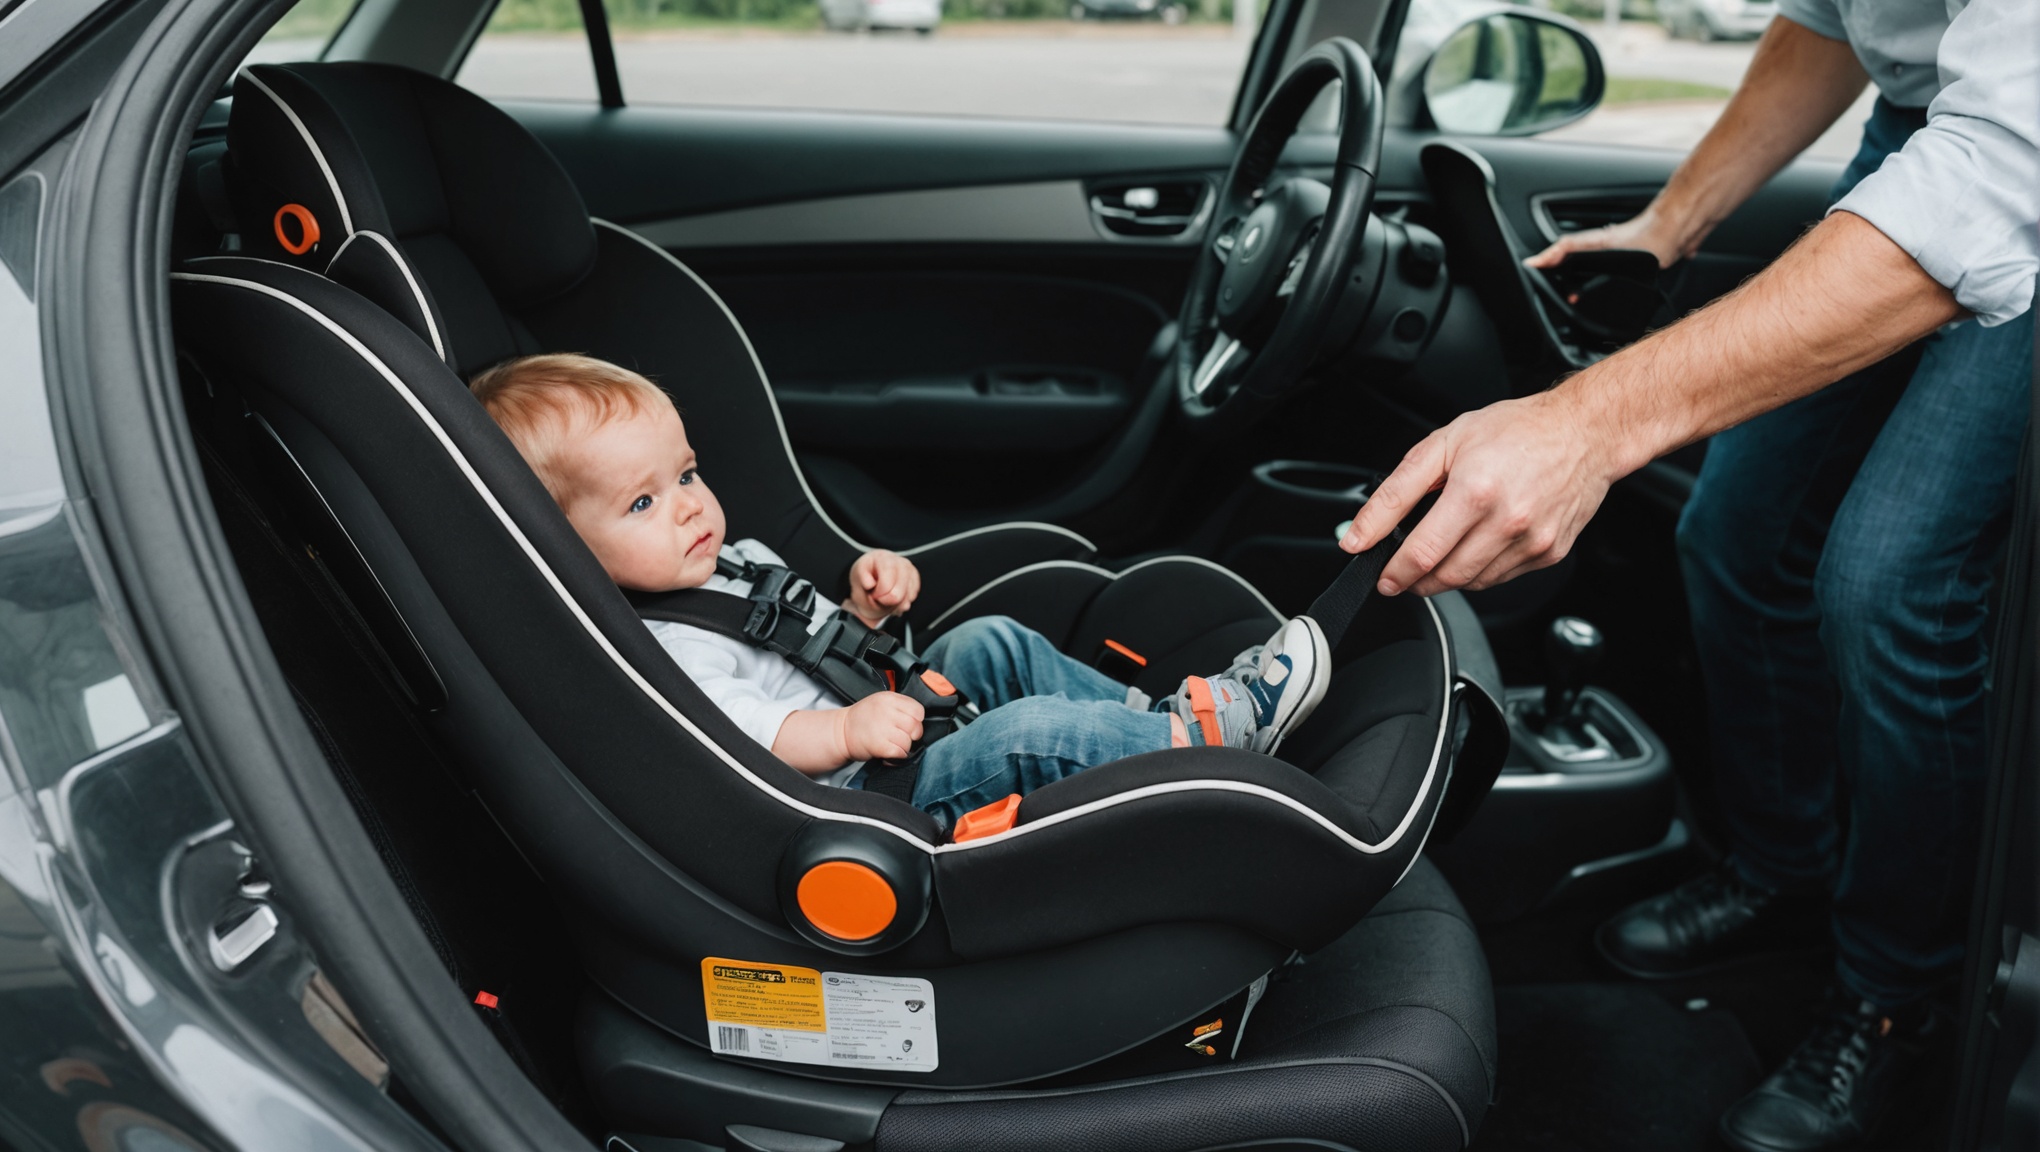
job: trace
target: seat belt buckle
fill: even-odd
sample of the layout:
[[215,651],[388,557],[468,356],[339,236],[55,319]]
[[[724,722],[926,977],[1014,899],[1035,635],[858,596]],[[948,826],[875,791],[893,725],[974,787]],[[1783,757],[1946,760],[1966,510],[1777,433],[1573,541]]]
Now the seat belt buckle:
[[1148,659],[1121,642],[1110,639],[1104,639],[1092,662],[1094,668],[1120,683],[1132,685],[1148,664]]

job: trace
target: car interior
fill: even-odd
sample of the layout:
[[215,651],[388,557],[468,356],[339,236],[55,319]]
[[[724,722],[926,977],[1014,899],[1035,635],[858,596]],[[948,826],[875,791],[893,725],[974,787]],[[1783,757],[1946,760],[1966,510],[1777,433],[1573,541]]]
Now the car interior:
[[[1207,128],[626,104],[596,4],[585,4],[601,101],[489,101],[452,81],[494,0],[363,2],[319,60],[233,66],[195,128],[176,189],[170,283],[179,383],[221,531],[301,714],[449,978],[530,1083],[592,1142],[637,1151],[1007,1148],[1706,1148],[1715,1117],[1797,1038],[1824,981],[1824,956],[1649,986],[1605,968],[1588,941],[1599,919],[1714,859],[1719,841],[1673,530],[1704,445],[1623,480],[1564,563],[1483,593],[1365,599],[1337,647],[1330,696],[1277,757],[1189,748],[1104,765],[1030,794],[993,826],[954,836],[892,797],[815,785],[740,733],[668,659],[462,382],[510,355],[579,351],[639,369],[674,397],[729,514],[732,536],[762,539],[833,598],[862,549],[897,549],[922,569],[925,591],[899,630],[915,646],[982,615],[1009,614],[1133,686],[1156,695],[1260,639],[1353,570],[1335,540],[1367,492],[1421,436],[1461,412],[1536,390],[1736,285],[1820,217],[1838,163],[1797,161],[1664,277],[1610,260],[1535,275],[1520,260],[1559,235],[1629,217],[1669,178],[1678,154],[1439,130],[1393,64],[1404,3],[1276,0],[1249,55],[1232,122]],[[807,997],[757,986],[819,981],[828,1043],[801,1049]],[[851,1001],[884,1006],[867,1042],[838,1037],[834,1014]],[[832,898],[819,880],[849,870],[877,888]],[[875,891],[886,912],[849,929],[842,910]]]

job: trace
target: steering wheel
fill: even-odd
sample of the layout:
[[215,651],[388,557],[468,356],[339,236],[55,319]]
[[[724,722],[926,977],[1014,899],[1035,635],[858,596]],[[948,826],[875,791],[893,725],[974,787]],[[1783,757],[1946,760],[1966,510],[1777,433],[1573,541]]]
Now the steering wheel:
[[[1300,386],[1321,350],[1365,236],[1376,185],[1384,126],[1384,99],[1369,56],[1350,38],[1332,38],[1313,47],[1292,65],[1255,116],[1219,193],[1211,242],[1201,252],[1181,309],[1176,371],[1179,404],[1186,418],[1205,425],[1235,424]],[[1269,184],[1284,148],[1319,92],[1339,81],[1340,137],[1331,185],[1301,176]]]

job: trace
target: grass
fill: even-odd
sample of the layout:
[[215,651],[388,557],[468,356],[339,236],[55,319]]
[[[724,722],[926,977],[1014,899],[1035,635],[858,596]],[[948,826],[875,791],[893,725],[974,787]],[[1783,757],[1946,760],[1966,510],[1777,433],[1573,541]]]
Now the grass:
[[1616,105],[1663,101],[1690,100],[1725,100],[1731,96],[1731,90],[1710,85],[1658,78],[1612,77],[1607,77],[1603,105]]

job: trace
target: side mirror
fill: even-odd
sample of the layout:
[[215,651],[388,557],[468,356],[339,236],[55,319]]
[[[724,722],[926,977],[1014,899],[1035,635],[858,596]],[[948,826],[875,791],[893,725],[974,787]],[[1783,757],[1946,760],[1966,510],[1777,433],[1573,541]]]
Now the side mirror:
[[1581,29],[1562,18],[1535,11],[1509,8],[1472,19],[1446,34],[1421,69],[1419,121],[1450,133],[1486,135],[1531,135],[1581,118],[1599,104],[1605,89],[1605,74],[1597,48]]

